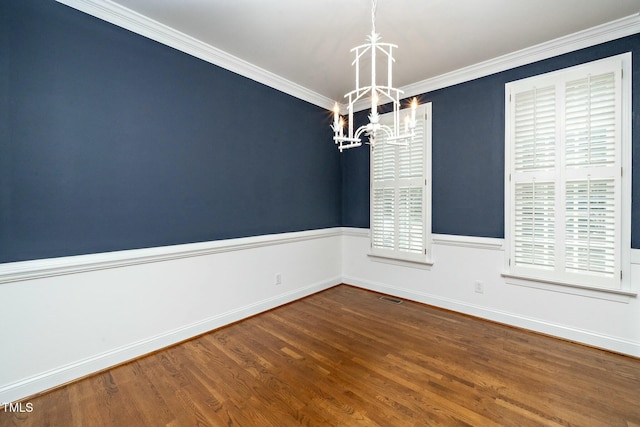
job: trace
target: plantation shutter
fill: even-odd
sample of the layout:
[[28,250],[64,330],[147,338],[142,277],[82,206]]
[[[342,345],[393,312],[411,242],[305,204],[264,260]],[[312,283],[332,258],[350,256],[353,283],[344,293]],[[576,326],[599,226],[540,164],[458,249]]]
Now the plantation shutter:
[[555,200],[556,188],[553,171],[555,166],[556,134],[556,98],[554,85],[520,92],[515,95],[514,110],[514,198],[514,257],[515,265],[551,269],[555,268]]
[[[389,257],[417,261],[425,261],[429,253],[427,245],[428,238],[427,215],[428,211],[427,200],[427,128],[426,105],[417,108],[416,117],[415,138],[406,147],[387,144],[384,137],[379,136],[371,153],[371,238],[372,254]],[[391,114],[381,115],[381,124],[391,126],[393,118]]]
[[620,286],[621,208],[621,62],[604,60],[590,67],[582,67],[548,77],[533,78],[510,84],[509,117],[510,168],[509,197],[511,202],[509,256],[510,271],[521,276],[573,284],[615,288]]
[[566,247],[565,266],[568,272],[586,272],[605,277],[619,276],[618,246],[620,199],[619,195],[620,169],[619,157],[617,148],[619,139],[619,98],[615,71],[603,73],[566,82],[566,137],[565,151],[567,180],[565,205],[566,213]]

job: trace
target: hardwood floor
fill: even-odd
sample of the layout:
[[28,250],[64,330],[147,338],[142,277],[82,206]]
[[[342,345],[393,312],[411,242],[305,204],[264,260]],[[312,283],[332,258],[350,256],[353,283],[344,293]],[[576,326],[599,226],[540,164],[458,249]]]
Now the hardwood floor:
[[32,413],[0,413],[0,425],[5,426],[153,426],[230,425],[291,426],[298,425],[383,426],[417,425],[538,426],[546,425],[617,426],[640,426],[640,360],[634,359],[406,301],[398,305],[379,299],[380,294],[342,285],[210,333],[25,401],[33,405]]

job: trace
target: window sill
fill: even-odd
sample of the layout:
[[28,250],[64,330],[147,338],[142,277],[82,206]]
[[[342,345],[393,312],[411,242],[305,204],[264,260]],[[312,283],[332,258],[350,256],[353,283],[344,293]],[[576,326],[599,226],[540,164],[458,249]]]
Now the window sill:
[[501,273],[502,277],[504,277],[507,284],[527,287],[588,297],[612,301],[616,302],[629,303],[631,299],[637,297],[637,291],[618,289],[601,288],[595,287],[564,283],[515,275],[508,273]]
[[397,258],[376,254],[368,253],[367,256],[372,259],[372,261],[402,266],[408,267],[429,270],[433,265],[433,261],[429,259],[424,260],[410,260]]

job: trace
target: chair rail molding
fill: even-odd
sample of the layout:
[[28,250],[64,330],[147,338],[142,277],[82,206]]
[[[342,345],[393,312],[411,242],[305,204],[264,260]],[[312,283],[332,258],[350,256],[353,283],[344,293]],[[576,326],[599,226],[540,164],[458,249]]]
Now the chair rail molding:
[[76,273],[120,267],[207,255],[296,242],[343,235],[342,227],[247,237],[195,243],[100,253],[54,258],[24,261],[0,264],[0,284]]

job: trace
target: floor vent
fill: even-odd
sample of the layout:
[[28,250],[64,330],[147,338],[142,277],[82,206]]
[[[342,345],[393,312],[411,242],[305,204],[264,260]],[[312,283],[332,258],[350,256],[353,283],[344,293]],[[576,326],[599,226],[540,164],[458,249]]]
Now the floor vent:
[[402,300],[386,296],[381,296],[379,299],[384,301],[393,303],[394,304],[400,304],[403,302]]

